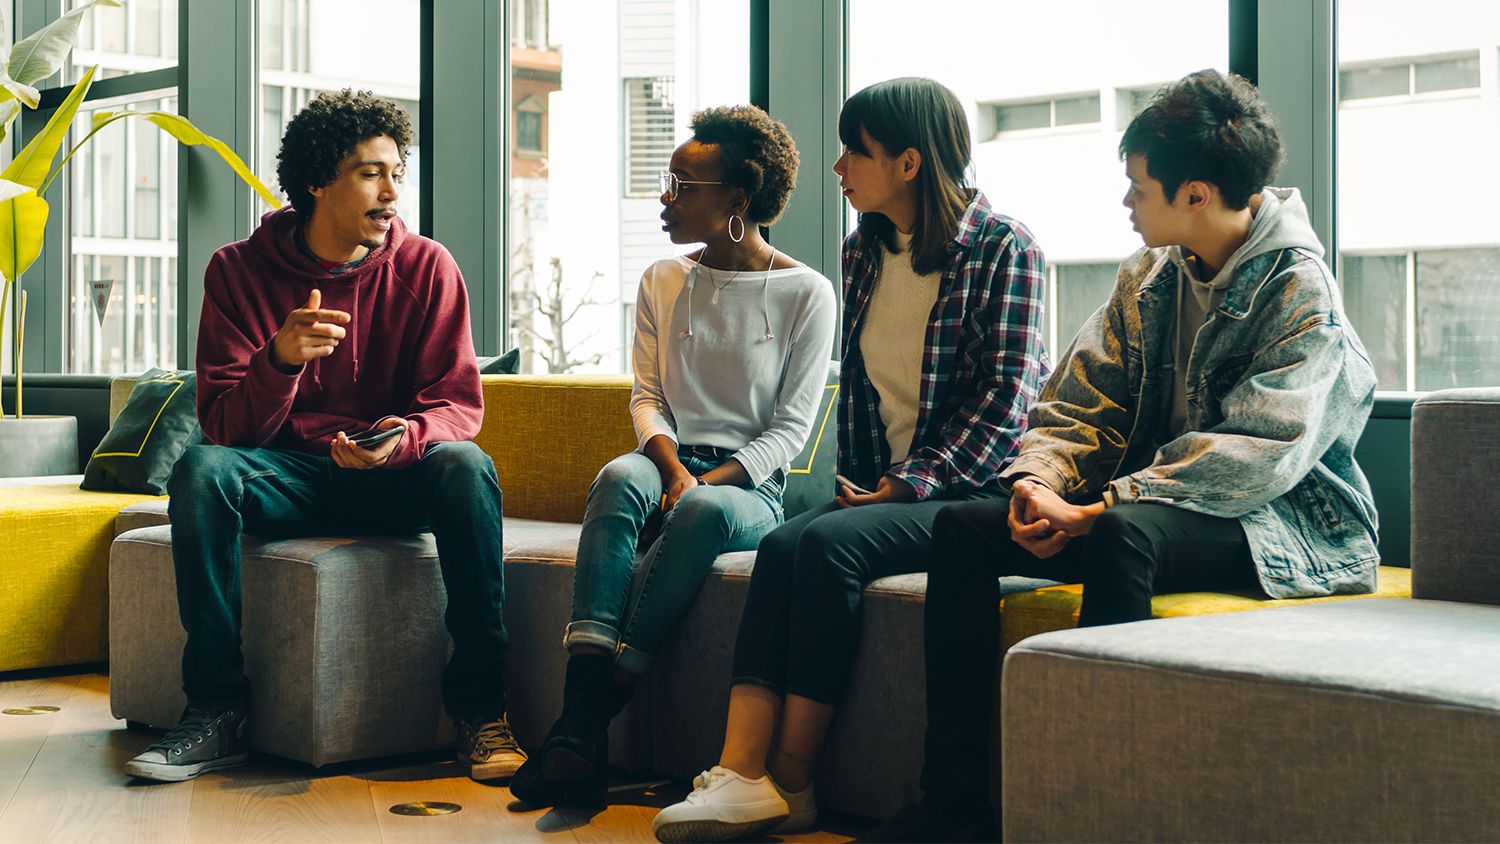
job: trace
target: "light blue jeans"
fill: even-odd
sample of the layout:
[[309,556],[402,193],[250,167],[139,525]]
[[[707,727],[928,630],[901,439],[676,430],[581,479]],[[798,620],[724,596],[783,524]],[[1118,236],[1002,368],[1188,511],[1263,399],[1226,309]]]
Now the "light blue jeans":
[[[563,639],[566,646],[591,645],[616,651],[616,666],[640,675],[646,673],[665,639],[687,612],[719,553],[756,549],[761,538],[781,523],[784,474],[779,470],[756,490],[722,485],[702,485],[688,490],[662,519],[658,536],[638,554],[639,539],[648,519],[659,513],[665,484],[652,461],[637,451],[616,458],[603,468],[591,486],[582,528],[575,573],[572,614]],[[731,459],[730,450],[698,446],[679,446],[679,459],[692,474],[701,475]]]

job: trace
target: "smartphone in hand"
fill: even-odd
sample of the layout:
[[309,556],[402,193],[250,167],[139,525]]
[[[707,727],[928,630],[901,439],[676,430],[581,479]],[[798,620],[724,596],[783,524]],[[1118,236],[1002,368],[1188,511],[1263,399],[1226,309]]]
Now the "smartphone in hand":
[[859,486],[840,474],[835,474],[835,481],[843,487],[847,487],[851,491],[857,494],[864,495],[872,494],[871,492]]
[[363,449],[369,450],[386,441],[402,434],[405,430],[404,426],[399,425],[381,429],[369,428],[351,435],[347,435],[350,442]]

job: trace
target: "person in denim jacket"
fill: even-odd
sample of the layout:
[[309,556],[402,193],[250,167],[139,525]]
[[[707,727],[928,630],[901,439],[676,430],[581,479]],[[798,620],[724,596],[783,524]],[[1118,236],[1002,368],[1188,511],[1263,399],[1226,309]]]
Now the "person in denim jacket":
[[926,607],[927,732],[923,805],[886,829],[901,840],[943,840],[989,819],[987,734],[999,635],[997,576],[1020,575],[1084,584],[1080,627],[1150,619],[1153,593],[1250,589],[1278,599],[1373,591],[1378,563],[1375,509],[1369,487],[1354,458],[1355,446],[1372,406],[1376,380],[1369,358],[1346,318],[1337,286],[1297,190],[1266,188],[1283,155],[1273,116],[1248,81],[1207,69],[1169,85],[1132,121],[1119,146],[1131,184],[1123,202],[1147,246],[1122,262],[1111,298],[1082,327],[1034,406],[1016,458],[1002,474],[1010,498],[952,504],[936,518]]

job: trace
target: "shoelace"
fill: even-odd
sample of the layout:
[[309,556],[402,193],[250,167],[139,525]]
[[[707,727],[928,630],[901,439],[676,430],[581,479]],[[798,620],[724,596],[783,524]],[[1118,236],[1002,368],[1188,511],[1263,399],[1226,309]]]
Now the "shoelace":
[[717,767],[711,770],[705,770],[693,779],[693,791],[685,798],[686,802],[698,803],[705,799],[703,793],[718,783],[729,777],[729,772]]
[[486,756],[500,750],[517,748],[518,745],[507,722],[503,720],[497,720],[484,723],[478,726],[474,733],[474,747],[483,752]]
[[213,725],[217,717],[201,710],[190,710],[184,714],[181,721],[158,741],[150,746],[148,750],[161,750],[165,756],[179,755],[194,744],[202,742],[213,735]]

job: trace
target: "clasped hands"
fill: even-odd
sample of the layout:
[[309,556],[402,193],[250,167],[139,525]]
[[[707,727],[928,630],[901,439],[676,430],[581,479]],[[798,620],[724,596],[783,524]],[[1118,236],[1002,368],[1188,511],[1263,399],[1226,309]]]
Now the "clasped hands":
[[1012,539],[1026,550],[1041,559],[1049,558],[1062,551],[1069,539],[1087,534],[1093,521],[1104,509],[1103,503],[1076,505],[1069,503],[1047,485],[1033,478],[1024,477],[1013,483],[1008,518]]

